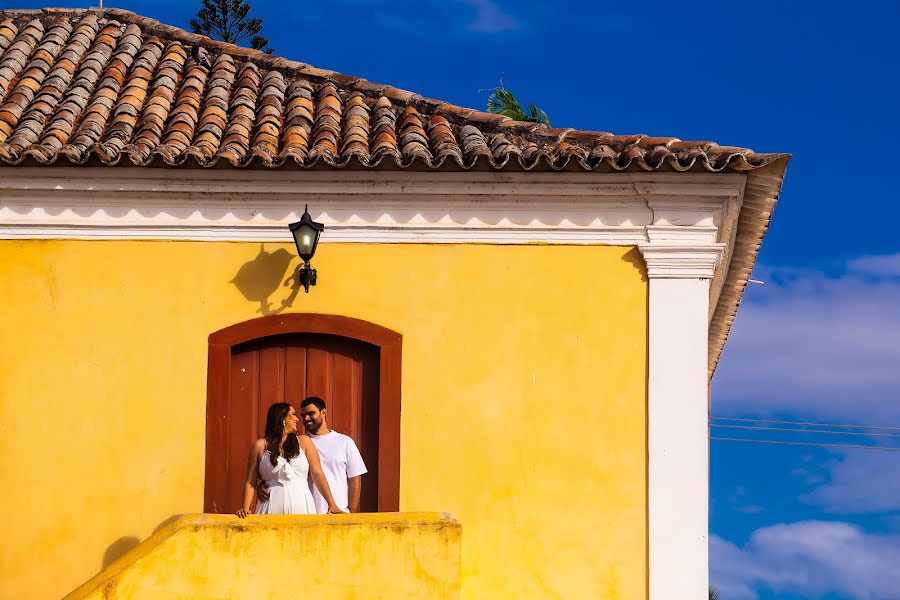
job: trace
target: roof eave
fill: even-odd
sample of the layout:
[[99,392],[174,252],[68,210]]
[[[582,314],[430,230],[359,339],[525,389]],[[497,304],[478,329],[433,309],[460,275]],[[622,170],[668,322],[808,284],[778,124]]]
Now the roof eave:
[[744,291],[756,262],[757,257],[781,191],[786,168],[791,158],[791,154],[779,154],[767,165],[748,171],[742,206],[739,215],[731,262],[727,265],[728,273],[709,325],[709,380],[713,376],[742,299]]

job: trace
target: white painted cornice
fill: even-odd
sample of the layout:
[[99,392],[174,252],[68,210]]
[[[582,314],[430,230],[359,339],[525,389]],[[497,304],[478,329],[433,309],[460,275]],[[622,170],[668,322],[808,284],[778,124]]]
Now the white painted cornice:
[[300,172],[116,169],[23,168],[5,169],[0,178],[0,238],[157,239],[261,241],[288,241],[287,224],[298,219],[307,203],[313,217],[326,225],[323,242],[525,243],[532,242],[634,245],[651,242],[648,226],[722,229],[725,207],[741,199],[743,175],[676,174],[484,173]]

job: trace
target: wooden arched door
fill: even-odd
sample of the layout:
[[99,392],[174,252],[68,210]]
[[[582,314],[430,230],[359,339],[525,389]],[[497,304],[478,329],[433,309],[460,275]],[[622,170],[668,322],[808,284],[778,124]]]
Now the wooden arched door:
[[303,398],[310,395],[321,396],[327,402],[330,427],[355,439],[370,471],[363,480],[362,511],[398,511],[399,494],[400,335],[374,324],[335,315],[289,314],[260,318],[224,329],[210,336],[207,417],[206,473],[204,511],[209,512],[232,512],[239,507],[248,449],[252,441],[262,436],[268,407],[275,402],[289,401],[298,409]]

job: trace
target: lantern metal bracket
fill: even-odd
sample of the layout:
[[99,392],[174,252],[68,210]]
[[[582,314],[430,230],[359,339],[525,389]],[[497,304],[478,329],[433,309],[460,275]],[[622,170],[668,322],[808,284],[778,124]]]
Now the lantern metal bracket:
[[299,283],[304,287],[305,293],[309,293],[309,288],[316,285],[317,281],[317,273],[316,269],[312,268],[309,262],[305,262],[304,266],[303,266],[298,269],[297,278]]

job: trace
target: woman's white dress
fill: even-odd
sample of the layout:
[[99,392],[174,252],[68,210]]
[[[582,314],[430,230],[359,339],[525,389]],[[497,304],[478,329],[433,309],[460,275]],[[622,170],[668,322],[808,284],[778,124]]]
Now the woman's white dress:
[[270,458],[270,453],[267,449],[260,459],[259,468],[260,477],[265,481],[269,494],[268,500],[259,502],[256,509],[256,514],[316,514],[316,507],[307,480],[309,469],[309,463],[302,448],[298,456],[288,461],[282,456],[278,457],[276,465],[272,465]]

